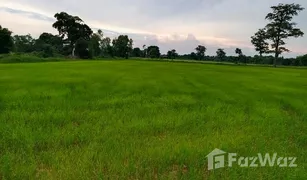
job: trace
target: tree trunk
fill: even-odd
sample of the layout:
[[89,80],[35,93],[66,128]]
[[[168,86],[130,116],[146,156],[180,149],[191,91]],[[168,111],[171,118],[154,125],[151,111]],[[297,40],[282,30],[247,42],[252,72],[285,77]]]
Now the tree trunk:
[[274,67],[277,67],[277,63],[278,55],[279,54],[275,55],[274,62]]
[[71,43],[71,45],[69,45],[73,48],[72,49],[71,55],[74,59],[75,55],[75,44]]
[[275,51],[274,66],[276,69],[277,65],[277,61],[279,54],[279,50],[280,36],[280,31],[279,29],[277,38],[276,41],[277,39],[276,44]]
[[72,57],[75,57],[75,47],[73,47],[72,53]]
[[275,54],[274,63],[274,67],[277,67],[277,61],[279,56],[279,52],[278,51],[279,47],[277,46],[275,50]]

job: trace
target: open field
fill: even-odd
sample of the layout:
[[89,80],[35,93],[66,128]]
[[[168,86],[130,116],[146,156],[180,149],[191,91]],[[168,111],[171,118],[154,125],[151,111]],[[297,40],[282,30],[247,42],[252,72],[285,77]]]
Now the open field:
[[[184,63],[128,61],[121,61],[85,61],[14,64],[0,64],[0,179],[171,179],[307,179],[307,69],[296,69],[202,64]],[[246,157],[254,156],[258,153],[276,153],[280,156],[297,156],[296,168],[263,167],[251,168],[234,167],[208,171],[206,155],[216,148]]]

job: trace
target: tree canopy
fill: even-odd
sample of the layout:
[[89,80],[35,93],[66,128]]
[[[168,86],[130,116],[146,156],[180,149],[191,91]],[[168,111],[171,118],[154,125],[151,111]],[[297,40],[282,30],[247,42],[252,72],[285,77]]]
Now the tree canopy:
[[160,52],[160,48],[157,46],[149,46],[147,49],[148,56],[151,58],[159,58],[161,54]]
[[205,53],[207,49],[206,47],[202,45],[197,45],[199,46],[194,49],[198,52],[196,52],[197,55],[199,60],[203,60],[205,56]]
[[305,9],[298,4],[280,4],[276,6],[272,6],[271,8],[273,12],[266,14],[268,15],[264,18],[270,22],[266,25],[267,37],[268,39],[272,41],[271,47],[272,47],[275,54],[274,66],[276,66],[276,61],[280,54],[284,52],[288,52],[289,51],[284,45],[286,44],[285,39],[287,39],[290,37],[300,37],[304,35],[304,33],[298,28],[296,28],[296,23],[292,21],[293,17],[298,15],[298,13]]
[[93,32],[89,26],[85,24],[84,24],[83,20],[78,17],[79,16],[74,16],[70,15],[65,12],[59,12],[61,13],[57,13],[53,16],[56,18],[56,21],[52,26],[58,30],[60,36],[61,36],[65,43],[68,43],[73,54],[74,51],[73,51],[75,44],[79,39],[81,41],[86,40],[90,40],[90,38]]
[[116,54],[117,55],[120,57],[124,57],[127,58],[129,57],[129,53],[132,51],[133,41],[132,39],[128,39],[130,38],[126,35],[121,35],[112,40],[113,47]]
[[217,56],[220,61],[223,61],[224,60],[226,56],[226,51],[225,53],[224,49],[219,48],[216,52]]
[[138,47],[134,48],[133,47],[132,53],[132,57],[141,57],[142,55],[142,50]]
[[8,53],[12,50],[13,46],[13,41],[11,36],[12,32],[6,28],[2,28],[1,24],[0,26],[0,54],[3,54]]
[[175,49],[173,49],[167,52],[167,58],[170,59],[175,59],[178,55],[178,54]]
[[268,53],[269,51],[269,43],[266,42],[267,36],[266,29],[259,29],[258,32],[256,32],[254,36],[251,37],[251,43],[255,46],[255,50],[259,52],[259,53],[261,57],[264,53]]
[[98,32],[92,34],[90,38],[89,45],[89,50],[92,57],[100,56],[102,53],[102,46],[103,36],[103,32],[100,30],[96,31]]
[[20,52],[27,53],[31,52],[35,50],[34,46],[35,44],[35,39],[29,34],[25,35],[15,35],[13,36],[14,48],[16,52]]

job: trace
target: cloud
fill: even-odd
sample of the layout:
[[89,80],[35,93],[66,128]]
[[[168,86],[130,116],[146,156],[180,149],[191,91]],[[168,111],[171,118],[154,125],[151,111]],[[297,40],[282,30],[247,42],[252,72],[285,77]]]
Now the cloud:
[[29,17],[31,19],[41,20],[46,21],[53,22],[54,20],[54,18],[53,18],[39,14],[34,12],[30,12],[19,10],[8,8],[3,7],[5,8],[0,8],[0,10],[1,10],[8,13],[17,15],[21,15]]
[[[159,45],[163,52],[174,48],[181,53],[189,53],[199,44],[207,45],[209,54],[215,54],[216,49],[220,47],[228,50],[228,53],[233,53],[233,49],[237,47],[241,48],[250,54],[254,54],[253,48],[250,42],[250,37],[260,28],[264,27],[266,23],[264,17],[270,10],[270,6],[280,3],[298,3],[307,8],[307,1],[303,0],[259,0],[255,1],[249,0],[153,0],[114,0],[110,1],[92,0],[56,0],[52,1],[46,0],[10,0],[0,0],[0,6],[1,24],[13,30],[15,33],[22,34],[30,33],[36,35],[44,31],[56,33],[51,26],[54,20],[53,15],[57,12],[64,11],[80,17],[89,25],[94,29],[102,29],[107,36],[113,37],[119,34],[127,34],[134,39],[135,46],[150,45]],[[306,37],[297,39],[291,39],[287,41],[289,47],[293,52],[290,56],[298,54],[307,53],[307,44]],[[307,16],[307,9],[294,19],[301,29],[307,33],[307,25],[305,19]]]
[[51,23],[43,18],[39,17],[40,16],[35,16],[35,14],[19,13],[13,12],[15,13],[9,12],[0,8],[1,25],[8,28],[13,31],[14,34],[26,34],[31,33],[33,36],[38,37],[42,32],[46,32],[57,33],[55,29],[53,29]]

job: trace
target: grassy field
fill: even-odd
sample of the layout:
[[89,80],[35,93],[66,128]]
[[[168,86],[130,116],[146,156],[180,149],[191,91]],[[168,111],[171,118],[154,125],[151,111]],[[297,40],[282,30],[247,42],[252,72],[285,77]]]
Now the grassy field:
[[[129,61],[122,61],[86,61],[18,64],[0,64],[0,179],[141,179],[293,179],[307,179],[307,69],[298,69],[181,63]],[[254,156],[258,153],[276,153],[280,156],[297,156],[296,168],[263,167],[253,168],[242,168],[238,166],[208,171],[206,155],[216,148],[246,157]]]

